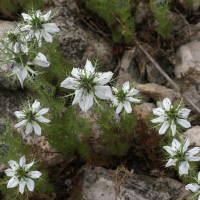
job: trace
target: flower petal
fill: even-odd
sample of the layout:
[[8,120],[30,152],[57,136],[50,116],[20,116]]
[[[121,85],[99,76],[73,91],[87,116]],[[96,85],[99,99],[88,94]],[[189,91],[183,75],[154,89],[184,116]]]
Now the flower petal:
[[24,21],[31,21],[32,20],[31,16],[25,13],[20,14],[23,16]]
[[141,100],[131,97],[127,97],[126,95],[126,100],[130,101],[131,102],[140,102]]
[[124,83],[122,87],[122,88],[124,92],[129,92],[130,87],[129,82],[130,81],[128,81]]
[[187,128],[191,127],[190,121],[189,123],[188,121],[183,119],[178,119],[177,117],[177,123],[179,123],[182,127]]
[[25,126],[28,120],[22,120],[22,121],[18,123],[13,127],[18,128],[22,126]]
[[48,42],[52,43],[53,39],[51,35],[47,32],[44,30],[42,30],[42,34],[44,39],[45,39],[46,42]]
[[44,67],[49,67],[50,63],[50,62],[47,61],[45,56],[41,53],[39,52],[37,56],[36,57],[32,62],[33,63],[39,66]]
[[177,114],[178,114],[178,116],[186,119],[186,117],[187,119],[189,115],[191,111],[192,110],[185,108],[183,108],[179,110]]
[[44,118],[46,117],[41,116],[37,117],[34,118],[40,122],[44,123],[48,123],[52,121],[51,120]]
[[165,122],[164,122],[159,130],[159,133],[160,135],[165,133],[168,128],[170,125],[168,121],[167,121]]
[[101,99],[112,99],[113,97],[112,92],[110,86],[96,86],[94,87],[95,91],[95,95],[99,97]]
[[171,104],[171,100],[169,98],[165,98],[163,101],[163,105],[165,110],[168,111],[169,111],[171,107],[173,107]]
[[35,116],[40,116],[46,114],[49,110],[49,108],[42,108],[41,110],[37,112]]
[[200,157],[188,156],[185,157],[190,161],[200,161]]
[[26,115],[21,111],[15,111],[14,114],[15,114],[17,118],[24,118]]
[[198,179],[200,182],[200,172],[198,172]]
[[176,155],[175,150],[173,147],[167,146],[163,146],[163,147],[171,156],[175,156]]
[[33,126],[34,130],[37,135],[41,136],[41,126],[40,128],[39,124],[37,124],[34,120],[33,122]]
[[150,121],[153,123],[161,123],[165,121],[166,119],[166,117],[165,116],[161,116],[157,118],[156,118]]
[[33,112],[37,111],[40,106],[40,102],[36,100],[35,100],[33,104],[32,103],[32,108]]
[[156,115],[161,116],[165,114],[165,110],[163,108],[159,107],[158,108],[154,108],[153,110],[153,114]]
[[195,191],[199,190],[200,186],[199,185],[195,183],[190,183],[192,184],[187,184],[185,187],[185,189],[192,192],[197,192]]
[[187,154],[190,156],[193,156],[199,153],[200,149],[200,147],[195,147],[193,148],[188,151],[187,150]]
[[44,27],[44,31],[50,33],[55,33],[60,31],[60,30],[55,23],[49,23],[41,25]]
[[19,29],[22,31],[30,31],[32,27],[31,25],[26,25],[22,27]]
[[116,114],[118,114],[122,111],[123,105],[121,102],[118,104],[118,106],[116,110]]
[[22,71],[18,66],[15,66],[13,69],[14,73],[16,73],[16,75],[17,75],[20,82],[22,89],[23,87],[23,83],[27,75],[27,69],[24,67]]
[[34,33],[35,36],[38,42],[41,40],[43,35],[42,32],[37,29]]
[[32,171],[28,173],[29,177],[34,178],[38,178],[43,174],[41,172],[37,171]]
[[130,102],[126,101],[124,101],[123,105],[127,113],[131,113],[132,112],[132,108]]
[[67,78],[62,82],[60,87],[63,87],[69,89],[75,89],[75,91],[80,83],[77,81],[77,79],[70,77],[69,77]]
[[190,144],[190,138],[188,138],[185,143],[182,150],[182,153],[186,153],[185,152],[188,148]]
[[93,95],[90,93],[86,95],[83,95],[82,94],[81,99],[79,103],[79,104],[82,110],[82,111],[87,112],[87,110],[88,110],[92,107],[93,103]]
[[176,123],[175,125],[174,120],[172,120],[171,127],[172,132],[172,136],[175,136],[176,130]]
[[89,78],[89,76],[93,73],[94,73],[95,70],[94,69],[92,65],[91,61],[90,61],[87,59],[85,67],[86,73],[87,78]]
[[165,167],[174,166],[175,166],[178,159],[168,159],[170,160],[166,163]]
[[140,91],[134,88],[130,90],[130,92],[125,96],[132,96],[138,94]]
[[80,102],[83,91],[83,87],[82,89],[78,90],[75,91],[75,97],[72,103],[72,105],[76,104]]
[[108,72],[100,73],[102,72],[96,73],[98,76],[99,77],[95,77],[93,81],[96,82],[97,82],[102,85],[103,85],[109,82],[111,79],[113,75],[114,74],[110,71]]
[[14,176],[15,177],[12,177],[9,181],[7,185],[7,188],[11,188],[16,187],[19,183],[19,182],[18,178]]
[[179,175],[181,176],[183,174],[188,174],[189,164],[187,161],[183,161],[183,163],[182,161],[179,167]]
[[34,161],[26,165],[25,166],[25,171],[28,171],[30,167],[34,164]]
[[34,185],[35,185],[33,180],[29,178],[27,178],[27,187],[29,191],[33,191],[34,189]]
[[172,142],[172,147],[175,148],[175,149],[180,151],[181,145],[181,144],[178,140],[174,138]]
[[8,162],[8,163],[13,170],[16,171],[19,167],[18,163],[16,161],[12,160],[11,160],[9,161]]
[[48,21],[51,14],[51,9],[49,12],[42,16],[41,17],[46,21]]
[[112,89],[116,95],[118,93],[118,89],[114,87],[112,87]]
[[22,180],[24,181],[19,182],[19,190],[22,195],[24,193],[24,189],[26,184],[26,181]]
[[26,160],[25,156],[21,157],[20,160],[19,164],[22,168],[26,163]]
[[27,136],[28,135],[33,131],[33,128],[32,123],[28,122],[26,128],[25,132]]
[[73,68],[71,73],[73,77],[74,76],[76,79],[80,79],[79,72],[80,74],[80,70],[77,68]]
[[15,175],[15,171],[14,170],[9,168],[10,169],[7,169],[3,172],[5,172],[7,176],[11,176],[11,177]]

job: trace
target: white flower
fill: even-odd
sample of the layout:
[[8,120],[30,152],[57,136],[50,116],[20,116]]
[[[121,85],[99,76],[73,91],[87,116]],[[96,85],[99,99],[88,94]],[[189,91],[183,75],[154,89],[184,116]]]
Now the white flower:
[[199,191],[200,187],[200,172],[199,172],[196,180],[196,178],[194,179],[198,182],[196,183],[191,183],[186,185],[185,188],[187,190],[193,192],[197,192],[197,190],[199,194],[198,195],[198,200],[200,200],[200,189]]
[[31,72],[32,74],[36,74],[36,72],[32,70],[29,66],[30,65],[37,65],[43,67],[49,67],[50,63],[51,62],[48,62],[46,58],[43,54],[39,52],[37,56],[33,60],[29,60],[28,51],[28,50],[27,46],[23,45],[24,44],[15,43],[14,48],[15,55],[13,56],[14,58],[13,63],[11,67],[12,70],[13,68],[13,71],[17,76],[20,82],[22,89],[23,87],[23,83],[25,79],[28,74],[28,72]]
[[117,106],[116,113],[118,114],[122,111],[123,107],[124,107],[127,113],[131,113],[132,112],[132,108],[130,102],[140,102],[141,100],[131,97],[139,93],[140,91],[136,89],[130,89],[129,81],[128,81],[124,83],[122,89],[120,90],[116,89],[118,88],[112,87],[112,88],[115,94],[113,99],[111,100],[114,102],[112,102],[114,106]]
[[112,92],[110,86],[105,86],[105,84],[109,82],[114,74],[111,72],[105,72],[103,73],[99,72],[95,72],[95,70],[92,64],[88,59],[87,61],[84,69],[73,68],[72,72],[71,73],[73,77],[69,77],[64,80],[61,84],[61,87],[65,87],[64,88],[76,90],[75,93],[75,97],[72,103],[72,105],[79,103],[80,107],[81,107],[82,111],[87,112],[87,110],[91,108],[93,104],[93,97],[95,98],[94,94],[100,98],[103,99],[112,99]]
[[191,127],[191,123],[186,120],[188,117],[191,111],[190,109],[184,108],[180,109],[180,103],[179,106],[176,108],[174,108],[169,98],[165,98],[163,101],[162,107],[160,107],[153,109],[153,114],[160,116],[157,118],[150,121],[153,123],[158,123],[162,124],[159,130],[159,133],[160,135],[165,133],[170,126],[172,133],[173,137],[174,136],[176,132],[176,125],[177,123],[181,125],[182,127],[187,128]]
[[38,110],[40,106],[40,102],[36,100],[35,101],[33,104],[31,109],[27,111],[16,111],[14,112],[17,118],[21,118],[24,119],[13,127],[18,128],[26,125],[26,129],[25,131],[26,135],[30,134],[33,130],[34,128],[35,133],[40,136],[41,134],[41,128],[37,122],[35,121],[38,121],[42,123],[49,123],[51,120],[44,118],[42,115],[46,114],[49,110],[49,108],[42,108],[42,109],[38,111]]
[[29,33],[27,37],[27,39],[31,40],[34,36],[38,39],[37,40],[40,47],[42,42],[42,37],[44,38],[46,42],[51,42],[51,44],[53,40],[51,35],[49,34],[51,33],[55,33],[60,31],[60,30],[56,25],[55,23],[45,23],[49,21],[51,13],[51,11],[44,15],[38,10],[37,12],[29,15],[25,13],[20,14],[23,16],[24,21],[28,23],[28,25],[23,26],[21,29],[21,31],[28,31]]
[[19,165],[17,162],[12,160],[8,161],[9,164],[11,168],[5,170],[6,175],[10,177],[12,177],[9,181],[7,185],[7,188],[11,188],[16,187],[19,183],[19,190],[22,195],[24,192],[25,185],[27,185],[27,187],[29,191],[33,191],[34,189],[34,181],[30,178],[39,178],[42,174],[41,172],[37,171],[32,171],[28,170],[33,166],[34,162],[29,163],[31,164],[26,164],[26,160],[24,155],[20,160]]
[[166,167],[173,166],[175,166],[178,162],[179,168],[179,172],[180,176],[183,174],[188,174],[189,165],[188,161],[200,161],[200,157],[196,157],[193,155],[195,155],[200,151],[200,147],[195,147],[189,150],[187,150],[190,144],[190,139],[188,138],[183,147],[181,144],[178,140],[174,139],[173,139],[171,148],[170,146],[164,146],[163,148],[169,153],[171,157],[167,163],[166,162]]

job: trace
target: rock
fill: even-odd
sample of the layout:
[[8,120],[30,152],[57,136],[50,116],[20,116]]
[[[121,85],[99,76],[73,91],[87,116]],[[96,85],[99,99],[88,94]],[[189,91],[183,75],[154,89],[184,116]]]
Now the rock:
[[[200,4],[200,0],[196,0],[198,1],[193,1],[195,2],[192,6],[193,11],[197,11],[199,8]],[[180,0],[180,2],[184,9],[187,11],[191,6],[188,6],[185,0]]]
[[142,120],[147,118],[148,116],[152,111],[152,109],[156,107],[155,104],[151,103],[143,103],[139,105],[136,105],[134,108],[134,110],[135,114],[140,115],[141,118],[140,119]]
[[156,84],[152,83],[149,83],[145,84],[138,84],[136,87],[140,92],[148,95],[153,99],[157,101],[162,100],[168,97],[173,102],[174,102],[180,99],[181,97],[180,93],[176,92],[172,89],[169,89],[163,86]]
[[71,12],[77,10],[75,11],[80,12],[75,2],[71,0],[66,0],[62,2],[62,8],[57,19],[55,21],[56,25],[60,28],[58,39],[61,45],[63,52],[63,54],[66,58],[71,60],[77,67],[81,67],[81,65],[85,65],[86,59],[90,59],[95,56],[99,58],[102,64],[110,64],[112,57],[111,53],[112,45],[109,45],[107,41],[103,37],[103,36],[98,34],[90,29],[87,25],[82,26],[81,24],[75,24],[74,20],[74,16],[71,16]]
[[193,127],[187,130],[184,134],[186,136],[190,138],[190,143],[196,145],[194,146],[199,146],[200,148],[200,126],[193,126]]
[[121,62],[121,66],[119,71],[119,75],[115,86],[122,87],[125,82],[128,81],[131,83],[136,82],[140,79],[139,70],[136,65],[135,61],[134,54],[133,50],[126,50],[123,55]]
[[[193,41],[191,42],[186,44],[179,47],[175,55],[176,62],[175,69],[175,74],[177,78],[181,78],[181,73],[185,74],[189,69],[189,68],[193,68],[197,71],[200,71],[200,59],[199,55],[200,51],[200,42],[198,41]],[[196,80],[198,84],[200,82],[200,78],[199,78]]]
[[33,135],[36,133],[32,133],[27,136],[24,131],[24,129],[21,129],[22,140],[23,140],[24,145],[34,145],[37,150],[39,153],[40,162],[44,162],[51,166],[58,164],[66,160],[67,157],[65,156],[60,152],[56,149],[51,147],[47,140],[46,140],[45,136],[41,136]]
[[141,23],[150,15],[151,11],[148,5],[149,4],[147,4],[144,2],[139,2],[139,6],[138,4],[135,15],[135,19],[137,24],[140,24]]
[[[133,174],[133,177],[126,177],[122,183],[120,188],[120,192],[117,199],[120,200],[148,200],[152,199],[159,200],[168,200],[172,199],[181,200],[187,197],[190,193],[184,189],[184,185],[177,181],[173,179],[169,178],[164,178],[163,177],[164,181],[159,180],[156,178],[143,175]],[[91,200],[115,200],[115,185],[113,181],[112,175],[116,172],[99,167],[96,167],[92,169],[86,168],[83,167],[81,176],[80,180],[80,184],[82,184],[82,194],[84,199]]]
[[[163,84],[166,80],[162,75],[150,61],[147,57],[143,52],[143,51],[138,48],[136,52],[136,59],[139,66],[139,68],[140,72],[144,79],[146,73],[149,83],[150,82],[159,84]],[[173,67],[167,59],[165,59],[166,56],[164,55],[162,50],[158,49],[152,47],[146,43],[142,45],[143,47],[150,55],[160,66],[168,75],[170,75],[174,72],[174,68]]]

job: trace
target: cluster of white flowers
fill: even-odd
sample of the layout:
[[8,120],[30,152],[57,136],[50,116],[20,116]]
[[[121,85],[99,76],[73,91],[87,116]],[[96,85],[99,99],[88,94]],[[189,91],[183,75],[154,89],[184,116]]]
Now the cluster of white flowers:
[[[60,30],[55,23],[48,23],[51,19],[51,11],[44,15],[43,16],[40,10],[37,11],[30,14],[22,13],[22,15],[24,22],[17,25],[17,28],[14,30],[9,30],[4,33],[5,37],[1,42],[5,48],[6,60],[5,62],[11,63],[11,71],[12,69],[11,75],[16,74],[20,82],[22,89],[23,87],[23,83],[26,77],[31,78],[28,74],[29,73],[36,75],[39,74],[31,68],[31,65],[37,65],[43,67],[49,67],[50,63],[47,60],[45,56],[40,51],[34,58],[31,49],[35,41],[41,48],[42,42],[42,38],[44,38],[46,42],[52,43],[53,39],[50,33],[56,33],[60,31]],[[35,40],[33,39],[35,35]]]
[[117,107],[116,113],[119,114],[122,110],[123,106],[128,114],[132,111],[132,110],[130,102],[140,102],[140,100],[134,98],[131,96],[138,94],[139,92],[138,90],[134,89],[134,88],[130,90],[130,86],[128,80],[125,84],[124,82],[122,89],[118,91],[119,90],[114,87],[112,87],[113,90],[115,94],[113,97],[112,91],[110,86],[106,85],[111,79],[113,75],[113,73],[109,71],[110,72],[95,72],[95,70],[91,62],[92,61],[87,60],[86,64],[84,69],[74,68],[73,69],[71,73],[73,77],[69,77],[64,80],[61,84],[61,88],[62,87],[75,90],[75,97],[72,103],[72,105],[79,103],[80,107],[81,107],[82,111],[86,112],[92,107],[93,103],[93,97],[97,102],[95,95],[101,99],[106,99],[112,101],[114,106],[118,106]]

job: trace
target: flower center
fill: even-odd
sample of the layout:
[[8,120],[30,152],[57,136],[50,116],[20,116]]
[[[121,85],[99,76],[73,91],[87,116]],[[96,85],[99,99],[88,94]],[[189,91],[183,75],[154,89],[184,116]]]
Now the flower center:
[[127,93],[122,90],[124,89],[121,89],[121,91],[120,89],[116,95],[119,102],[123,102],[125,100],[126,96]]
[[172,108],[168,111],[166,111],[167,115],[172,119],[176,117],[178,111],[174,108]]
[[42,25],[43,23],[39,18],[35,17],[35,18],[31,20],[31,22],[33,26],[33,27],[37,29],[38,28],[39,29],[43,29]]
[[179,160],[180,161],[185,161],[186,160],[185,157],[186,157],[186,153],[183,154],[182,152],[178,151],[177,151],[175,156],[173,157]]
[[15,33],[11,33],[6,36],[8,37],[10,41],[15,42],[13,41],[17,41],[17,35],[13,34]]
[[94,87],[96,84],[97,83],[93,82],[94,77],[95,79],[95,74],[93,74],[89,76],[89,78],[81,76],[80,79],[79,89],[83,88],[85,92],[86,91],[88,94],[89,92],[94,90]]
[[26,120],[27,118],[29,122],[34,121],[35,121],[35,113],[34,113],[31,111],[30,111],[26,113]]
[[27,173],[29,172],[26,172],[24,168],[20,166],[16,171],[16,176],[18,177],[19,181],[23,178],[24,180],[24,178],[28,178]]

